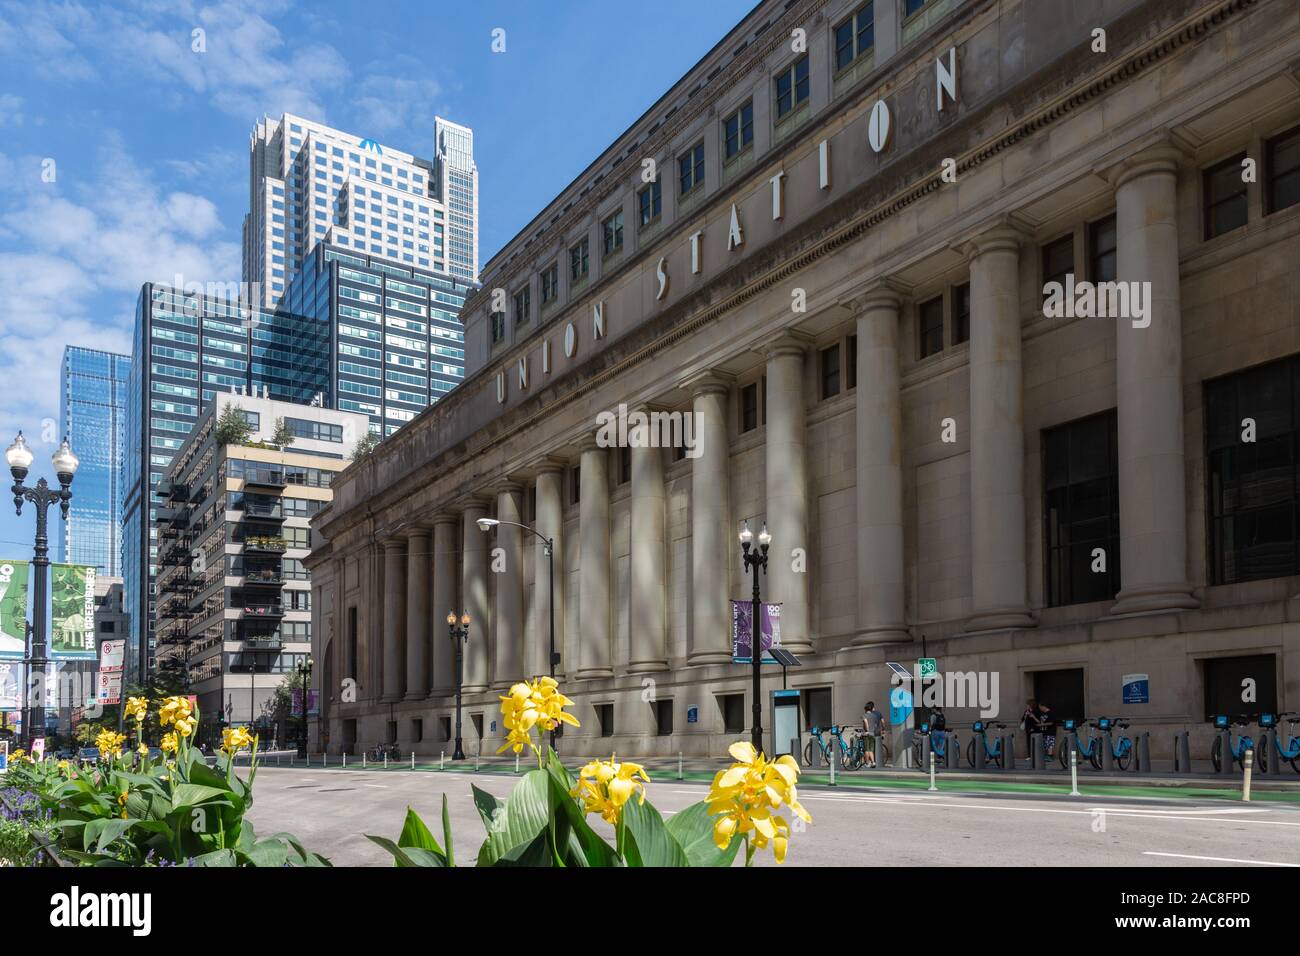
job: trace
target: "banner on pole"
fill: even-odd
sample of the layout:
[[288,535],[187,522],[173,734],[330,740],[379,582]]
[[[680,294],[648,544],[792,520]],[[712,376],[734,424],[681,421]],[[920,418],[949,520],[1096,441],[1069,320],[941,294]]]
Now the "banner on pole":
[[0,660],[22,660],[26,651],[26,639],[29,569],[28,561],[0,559]]
[[52,579],[50,659],[63,660],[94,659],[96,655],[94,621],[94,596],[95,568],[90,566],[65,564],[52,564]]
[[[751,663],[751,634],[752,602],[732,600],[733,633],[733,663]],[[780,631],[780,615],[781,605],[777,603],[765,603],[761,605],[760,637],[760,649],[764,652],[770,651],[771,646],[781,646]],[[775,663],[769,655],[761,659],[765,663]]]

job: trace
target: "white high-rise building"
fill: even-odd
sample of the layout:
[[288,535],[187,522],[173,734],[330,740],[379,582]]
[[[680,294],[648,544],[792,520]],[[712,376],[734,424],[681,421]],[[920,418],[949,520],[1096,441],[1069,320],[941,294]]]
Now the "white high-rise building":
[[472,130],[435,118],[436,162],[287,113],[278,119],[263,117],[250,136],[250,208],[243,225],[243,279],[255,289],[262,308],[274,308],[315,244],[324,241],[405,264],[473,280],[477,271],[477,173],[472,154]]

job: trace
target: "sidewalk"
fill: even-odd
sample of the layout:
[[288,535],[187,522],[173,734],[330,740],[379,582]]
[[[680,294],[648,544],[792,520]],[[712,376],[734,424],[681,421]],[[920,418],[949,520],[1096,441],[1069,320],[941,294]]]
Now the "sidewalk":
[[[1242,801],[1242,773],[1226,777],[1198,771],[1192,774],[1115,772],[1106,774],[1081,765],[1078,772],[1079,794],[1096,796],[1218,799]],[[293,766],[298,769],[442,772],[468,774],[515,775],[515,756],[468,756],[465,761],[442,760],[416,755],[413,766],[410,753],[402,760],[386,765],[348,755],[345,768],[341,757],[312,754],[309,765],[289,754],[261,759],[264,766]],[[1012,771],[936,770],[936,788],[948,792],[1070,794],[1071,780],[1069,770],[1053,769],[1040,772],[1022,768]],[[802,770],[799,787],[866,789],[927,790],[929,775],[914,769],[883,767],[853,771],[836,771],[833,785],[828,768]],[[684,757],[641,757],[632,760],[644,767],[653,780],[680,780],[697,783],[710,783],[716,773],[730,765],[728,758]],[[1286,776],[1269,776],[1252,773],[1251,800],[1300,804],[1300,776],[1286,766]],[[571,772],[593,759],[608,759],[608,754],[578,757],[562,754],[562,759]],[[517,765],[522,774],[536,765],[530,755],[521,755]]]

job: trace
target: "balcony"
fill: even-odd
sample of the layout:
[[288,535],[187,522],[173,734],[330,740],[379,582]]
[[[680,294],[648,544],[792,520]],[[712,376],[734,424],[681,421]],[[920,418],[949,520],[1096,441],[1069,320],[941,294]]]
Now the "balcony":
[[284,520],[284,515],[278,502],[274,504],[249,503],[245,502],[239,510],[243,513],[241,519],[253,519],[274,522],[280,522]]
[[281,640],[278,636],[270,637],[250,638],[246,637],[242,638],[242,642],[244,650],[249,651],[280,651],[283,645]]
[[250,468],[245,471],[243,482],[245,488],[260,487],[281,490],[287,487],[285,472],[281,470],[258,468]]
[[269,554],[283,554],[287,548],[287,540],[277,536],[248,536],[242,542],[244,551],[248,553]]
[[241,610],[243,619],[269,619],[282,618],[284,614],[284,607],[279,601],[274,602],[257,602],[245,604]]
[[246,570],[243,576],[243,582],[245,586],[256,587],[274,587],[278,589],[283,584],[283,577],[279,569],[258,569],[256,570]]

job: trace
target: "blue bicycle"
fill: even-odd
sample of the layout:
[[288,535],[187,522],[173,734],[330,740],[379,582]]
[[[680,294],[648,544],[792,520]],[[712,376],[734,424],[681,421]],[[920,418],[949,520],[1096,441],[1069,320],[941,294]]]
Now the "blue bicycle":
[[1007,728],[1005,723],[997,722],[986,724],[981,721],[977,721],[971,726],[974,736],[967,746],[966,753],[967,762],[973,769],[976,765],[975,757],[977,745],[983,746],[986,764],[991,763],[999,768],[1003,767],[1004,756],[1002,750],[1002,739],[1000,735],[994,738],[991,745],[988,739],[988,730],[1003,731]]
[[[1229,730],[1229,745],[1232,763],[1241,765],[1247,750],[1255,750],[1254,737],[1244,733],[1239,733],[1234,743],[1231,738],[1231,727],[1249,727],[1253,719],[1246,715],[1241,715],[1235,720],[1226,715],[1214,715],[1212,719],[1216,731]],[[1216,772],[1220,772],[1222,763],[1222,738],[1217,732],[1211,749],[1211,760]]]
[[944,766],[949,736],[946,732],[941,731],[931,732],[929,723],[922,723],[914,734],[912,749],[913,761],[918,769],[925,770],[926,766],[923,760],[925,753],[931,751],[935,754],[936,766]]
[[[1281,761],[1289,761],[1296,772],[1300,774],[1300,739],[1295,734],[1296,723],[1300,723],[1300,714],[1289,712],[1275,715],[1267,713],[1259,715],[1258,724],[1262,730],[1274,729],[1274,749]],[[1267,762],[1270,757],[1267,746],[1259,751],[1260,766],[1261,772],[1267,772]],[[1288,728],[1285,734],[1278,729],[1278,721],[1287,722]]]
[[[1106,732],[1111,731],[1111,754],[1116,768],[1122,771],[1127,769],[1133,755],[1133,742],[1131,738],[1114,732],[1127,729],[1131,723],[1121,719],[1098,717],[1079,722],[1069,718],[1062,722],[1063,738],[1057,749],[1057,757],[1062,768],[1069,768],[1069,751],[1072,747],[1097,770],[1102,770]],[[1087,736],[1080,736],[1080,723],[1087,728]]]
[[[865,758],[865,741],[860,734],[854,737],[851,743],[846,743],[842,734],[846,728],[840,725],[833,725],[828,728],[814,727],[810,728],[810,739],[804,750],[804,767],[814,766],[814,753],[818,751],[829,766],[833,759],[833,742],[837,739],[840,745],[840,765],[843,770],[857,770],[863,765]],[[822,736],[826,734],[830,735],[825,740]]]

